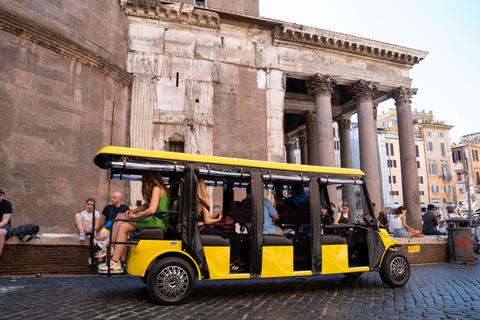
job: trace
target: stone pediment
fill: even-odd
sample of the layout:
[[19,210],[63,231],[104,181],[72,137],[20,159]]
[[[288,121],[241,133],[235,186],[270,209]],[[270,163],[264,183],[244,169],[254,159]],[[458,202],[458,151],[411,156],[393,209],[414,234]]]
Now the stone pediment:
[[194,6],[183,3],[164,3],[158,0],[121,0],[121,6],[126,15],[134,16],[176,23],[192,25],[216,29],[218,28],[220,20],[219,15],[215,12],[199,9]]
[[278,43],[292,42],[315,47],[319,47],[372,58],[410,65],[411,66],[418,63],[428,55],[427,52],[376,41],[320,29],[313,28],[295,24],[282,23],[284,24],[275,28],[275,42]]

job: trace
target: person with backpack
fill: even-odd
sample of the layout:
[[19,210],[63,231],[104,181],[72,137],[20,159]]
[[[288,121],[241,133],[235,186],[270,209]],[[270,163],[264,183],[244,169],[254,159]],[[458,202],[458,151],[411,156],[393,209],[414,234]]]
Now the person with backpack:
[[5,242],[5,236],[10,232],[11,226],[12,205],[11,204],[8,200],[3,199],[4,191],[0,189],[0,256],[2,254]]

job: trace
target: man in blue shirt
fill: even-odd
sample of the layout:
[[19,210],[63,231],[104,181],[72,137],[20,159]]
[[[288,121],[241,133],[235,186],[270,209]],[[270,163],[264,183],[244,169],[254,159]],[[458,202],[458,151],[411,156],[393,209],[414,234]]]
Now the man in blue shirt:
[[[293,204],[296,208],[300,202],[309,202],[309,195],[305,193],[302,185],[298,184],[294,184],[291,189],[292,196],[289,197],[282,200],[282,199],[275,194],[275,200],[277,205]],[[310,228],[310,224],[300,224],[296,225],[294,229],[296,234],[303,235],[311,235]],[[320,206],[321,216],[325,216],[327,212],[322,206]]]
[[[275,221],[279,219],[279,215],[278,213],[269,200],[264,198],[264,223],[263,234],[273,234],[285,236],[284,231],[279,227],[274,224],[274,220]],[[247,193],[246,199],[251,198],[251,186],[252,185],[248,184],[246,189]],[[250,229],[251,223],[246,223],[247,228]]]

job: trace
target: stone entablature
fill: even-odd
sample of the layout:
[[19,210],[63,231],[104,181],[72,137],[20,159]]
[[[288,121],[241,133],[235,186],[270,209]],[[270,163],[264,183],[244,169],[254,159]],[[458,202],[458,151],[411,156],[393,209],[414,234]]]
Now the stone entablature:
[[162,1],[143,1],[121,0],[121,6],[126,15],[134,16],[170,22],[199,26],[209,28],[217,29],[219,26],[220,19],[217,13],[210,11],[198,9],[191,5],[180,3],[165,3]]
[[359,55],[392,62],[405,64],[412,66],[418,63],[427,56],[428,52],[403,47],[361,38],[340,33],[293,24],[285,24],[275,28],[275,43],[290,42],[328,49],[352,54]]

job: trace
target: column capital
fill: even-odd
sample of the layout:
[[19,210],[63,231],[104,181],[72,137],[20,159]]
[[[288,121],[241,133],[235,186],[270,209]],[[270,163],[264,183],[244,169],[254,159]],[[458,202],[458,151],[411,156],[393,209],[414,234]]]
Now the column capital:
[[312,111],[307,111],[303,114],[304,116],[305,122],[307,127],[316,126],[316,113]]
[[343,115],[338,117],[335,120],[337,123],[340,130],[349,130],[350,128],[351,122],[351,118]]
[[302,146],[307,145],[307,134],[306,132],[302,132],[299,136],[300,145]]
[[372,101],[375,93],[377,91],[379,83],[371,82],[363,80],[359,80],[358,82],[354,84],[351,88],[351,91],[356,102]]
[[284,142],[285,144],[286,149],[287,153],[289,151],[294,151],[295,149],[295,140],[289,139],[291,140],[287,140]]
[[321,95],[331,97],[334,88],[339,78],[327,75],[316,74],[311,81],[307,82],[307,86],[309,93],[314,95],[316,97]]
[[417,93],[418,89],[414,89],[401,86],[401,87],[398,88],[390,92],[387,96],[388,98],[392,98],[396,101],[396,105],[397,107],[402,103],[406,103],[410,104],[411,102],[411,97]]

